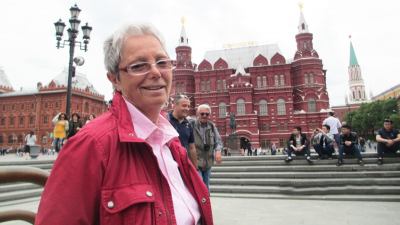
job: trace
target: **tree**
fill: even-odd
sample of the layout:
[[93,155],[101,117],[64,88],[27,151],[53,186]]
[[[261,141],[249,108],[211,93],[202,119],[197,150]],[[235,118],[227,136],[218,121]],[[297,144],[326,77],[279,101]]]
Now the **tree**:
[[398,103],[398,99],[388,99],[386,100],[382,100],[376,101],[369,103],[363,103],[357,111],[350,112],[345,115],[345,120],[359,135],[367,138],[374,139],[376,131],[383,126],[384,119],[388,118],[392,119],[394,123],[394,127],[400,128],[400,117]]

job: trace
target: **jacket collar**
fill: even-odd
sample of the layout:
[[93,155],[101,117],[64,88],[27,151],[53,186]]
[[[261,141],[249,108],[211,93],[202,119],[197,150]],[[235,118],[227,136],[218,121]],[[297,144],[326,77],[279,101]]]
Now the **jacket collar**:
[[116,91],[114,94],[110,111],[116,118],[116,121],[118,130],[119,140],[122,142],[144,142],[144,140],[137,137],[132,123],[132,119],[129,112],[126,104],[120,92]]

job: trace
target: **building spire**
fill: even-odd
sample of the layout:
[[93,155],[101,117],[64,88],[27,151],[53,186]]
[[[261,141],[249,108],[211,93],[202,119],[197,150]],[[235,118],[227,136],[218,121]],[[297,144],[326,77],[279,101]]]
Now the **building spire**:
[[[350,62],[348,67],[349,79],[349,87],[350,91],[349,98],[351,103],[358,103],[367,101],[367,97],[365,89],[365,85],[361,74],[361,69],[358,63],[352,43],[350,38]],[[351,38],[351,36],[348,37]]]
[[186,21],[185,17],[182,17],[181,20],[182,27],[180,36],[179,41],[179,46],[188,46],[188,39],[186,34],[185,25]]
[[304,4],[301,1],[299,4],[300,12],[300,16],[298,28],[299,33],[309,33],[308,26],[308,25],[305,20],[303,13]]
[[357,66],[359,65],[357,60],[354,48],[351,41],[351,35],[349,36],[350,42],[350,62],[349,66]]

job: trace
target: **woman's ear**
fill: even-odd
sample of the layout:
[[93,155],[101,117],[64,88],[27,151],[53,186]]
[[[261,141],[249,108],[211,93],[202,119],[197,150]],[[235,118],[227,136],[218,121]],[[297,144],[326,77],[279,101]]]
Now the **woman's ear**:
[[120,91],[119,84],[119,80],[117,75],[110,72],[108,72],[107,75],[108,80],[112,83],[113,87],[114,90],[119,91]]

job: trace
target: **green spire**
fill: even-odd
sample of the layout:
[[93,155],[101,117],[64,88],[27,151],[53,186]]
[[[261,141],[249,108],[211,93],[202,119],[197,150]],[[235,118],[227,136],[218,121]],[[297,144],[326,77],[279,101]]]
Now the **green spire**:
[[350,66],[354,66],[359,65],[357,60],[355,52],[351,41],[350,43]]

